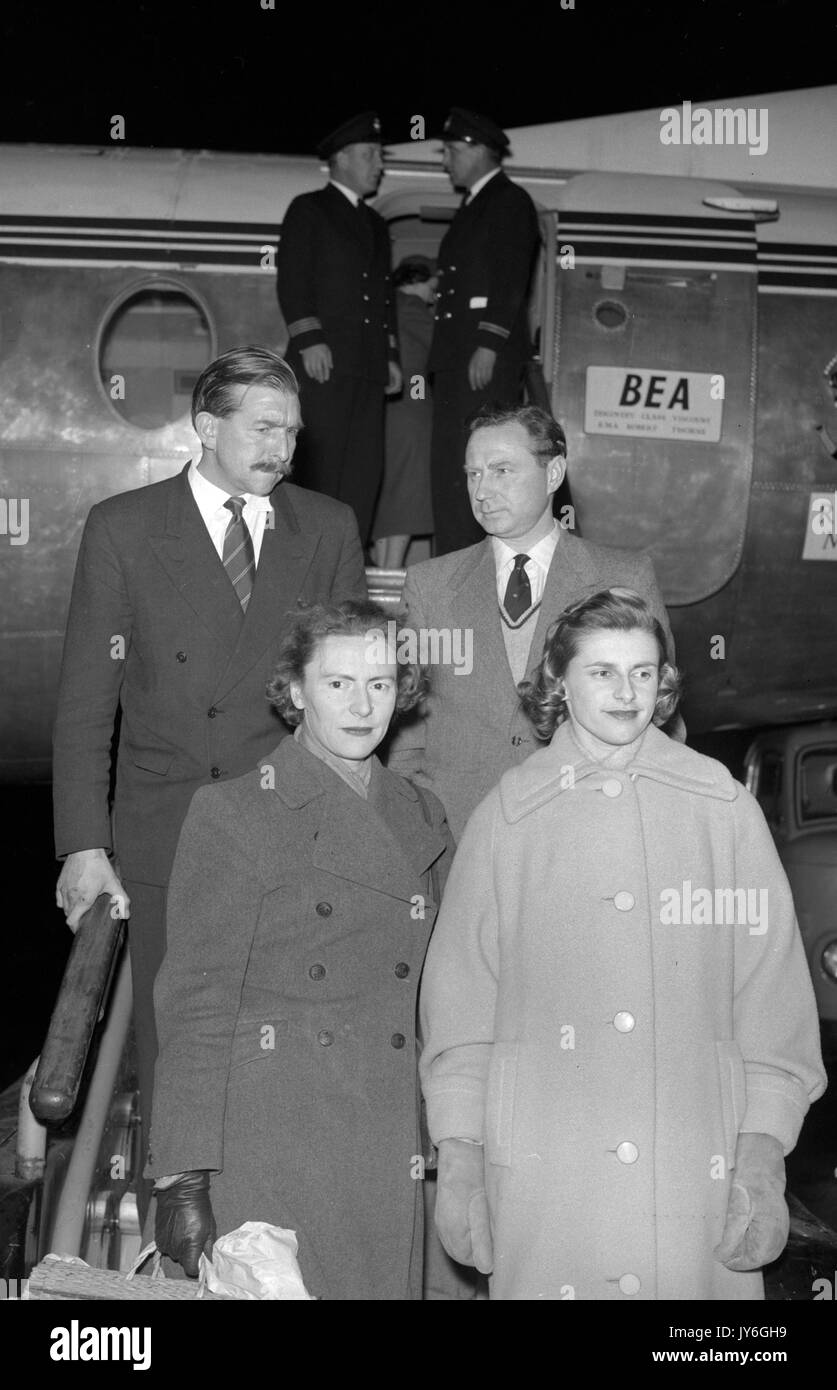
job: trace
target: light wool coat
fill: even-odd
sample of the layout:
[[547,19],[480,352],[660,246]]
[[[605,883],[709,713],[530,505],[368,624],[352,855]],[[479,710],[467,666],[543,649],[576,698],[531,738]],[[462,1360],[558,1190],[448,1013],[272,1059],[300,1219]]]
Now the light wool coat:
[[[585,757],[565,723],[550,745],[505,774],[472,815],[458,850],[424,970],[421,1010],[425,1046],[420,1066],[432,1139],[460,1137],[483,1141],[495,1250],[491,1297],[499,1299],[762,1299],[761,1274],[730,1272],[712,1257],[723,1230],[738,1132],[766,1132],[792,1149],[809,1104],[825,1089],[813,993],[789,889],[759,806],[722,766],[649,728],[631,766],[615,772]],[[769,906],[766,930],[750,925],[665,925],[669,889],[682,893],[685,880],[692,888],[766,888]]]

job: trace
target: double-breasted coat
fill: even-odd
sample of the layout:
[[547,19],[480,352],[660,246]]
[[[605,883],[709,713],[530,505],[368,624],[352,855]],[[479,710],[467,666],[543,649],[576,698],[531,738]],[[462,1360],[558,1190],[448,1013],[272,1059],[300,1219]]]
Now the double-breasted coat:
[[150,1169],[154,1176],[196,1169],[212,1169],[211,1197],[220,1235],[251,1219],[296,1230],[301,1271],[310,1293],[332,1299],[409,1299],[421,1297],[422,1190],[415,1033],[418,982],[451,846],[440,802],[428,795],[427,819],[414,787],[375,762],[366,801],[294,739],[287,739],[250,775],[197,793],[184,824],[169,890],[167,952],[155,990],[160,1049],[155,1080]]
[[[429,364],[433,380],[434,410],[431,467],[436,554],[443,554],[479,539],[479,528],[472,514],[463,471],[466,417],[488,402],[518,403],[523,369],[532,349],[528,324],[528,292],[539,241],[538,219],[531,197],[500,170],[457,212],[440,246],[438,256],[438,294]],[[469,361],[477,347],[489,348],[497,354],[489,386],[473,391],[468,380]]]
[[[271,493],[272,510],[263,537],[252,598],[245,616],[191,492],[187,466],[173,478],[108,498],[92,508],[82,536],[67,624],[54,739],[53,785],[56,855],[98,847],[114,849],[131,902],[129,931],[142,1102],[150,1098],[155,1049],[151,985],[164,951],[164,893],[181,826],[197,787],[240,775],[271,750],[286,729],[263,694],[281,644],[302,604],[366,597],[363,557],[353,516],[347,508],[283,480]],[[112,834],[109,800],[114,732],[118,728]]]
[[[366,539],[383,470],[384,391],[388,381],[388,362],[398,359],[394,297],[391,285],[391,243],[384,219],[362,201],[356,206],[331,182],[325,188],[295,198],[289,206],[281,230],[277,264],[278,297],[289,335],[288,355],[300,382],[304,429],[297,452],[297,475],[305,485],[344,501],[356,511],[362,541]],[[302,349],[321,344],[329,346],[334,361],[330,379],[322,384],[309,378],[301,360]]]
[[[758,803],[719,764],[649,728],[632,763],[618,772],[585,757],[565,723],[547,747],[507,773],[473,814],[458,850],[425,967],[420,1014],[426,1042],[421,1063],[431,1137],[483,1140],[495,1250],[491,1296],[500,1299],[755,1299],[763,1297],[761,1274],[729,1271],[712,1256],[723,1231],[738,1132],[765,1132],[792,1149],[808,1106],[824,1089],[816,1006],[787,883]],[[731,908],[713,899],[714,923],[693,908],[699,889],[764,892]]]

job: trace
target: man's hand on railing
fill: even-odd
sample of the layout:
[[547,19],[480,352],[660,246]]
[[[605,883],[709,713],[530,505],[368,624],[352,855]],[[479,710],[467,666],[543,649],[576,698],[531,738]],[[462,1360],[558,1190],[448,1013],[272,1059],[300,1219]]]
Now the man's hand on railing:
[[155,1239],[158,1250],[180,1264],[187,1276],[197,1277],[199,1273],[199,1259],[201,1252],[211,1257],[213,1243],[216,1237],[216,1224],[210,1201],[210,1174],[206,1169],[183,1173],[175,1178],[160,1179],[153,1190],[156,1200]]
[[112,915],[127,918],[130,913],[130,900],[103,848],[97,848],[73,852],[66,857],[56,886],[56,905],[65,912],[68,927],[75,933],[84,914],[102,893],[110,895],[113,906]]

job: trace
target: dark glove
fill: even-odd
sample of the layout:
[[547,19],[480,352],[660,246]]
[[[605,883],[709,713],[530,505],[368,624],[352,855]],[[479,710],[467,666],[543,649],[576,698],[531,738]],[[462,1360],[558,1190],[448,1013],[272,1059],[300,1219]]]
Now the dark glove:
[[217,1233],[215,1220],[210,1201],[210,1173],[206,1169],[185,1173],[170,1185],[153,1189],[156,1200],[155,1238],[158,1250],[180,1264],[188,1276],[197,1277],[199,1270],[199,1257],[202,1252],[211,1257],[212,1245]]
[[784,1196],[785,1184],[785,1169],[782,1145],[773,1135],[750,1132],[739,1134],[723,1237],[714,1252],[717,1260],[733,1271],[749,1271],[758,1269],[778,1258],[788,1241],[789,1215]]

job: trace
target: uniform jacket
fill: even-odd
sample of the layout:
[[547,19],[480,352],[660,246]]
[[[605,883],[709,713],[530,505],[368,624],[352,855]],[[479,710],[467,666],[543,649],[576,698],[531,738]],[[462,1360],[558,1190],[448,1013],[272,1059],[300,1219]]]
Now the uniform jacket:
[[65,642],[54,743],[54,789],[56,854],[113,844],[108,807],[112,739],[117,708],[121,709],[114,810],[116,849],[125,878],[152,884],[166,883],[181,823],[195,789],[203,783],[241,774],[274,746],[285,728],[265,699],[265,685],[275,665],[278,648],[301,603],[366,596],[363,560],[354,518],[348,507],[283,481],[271,495],[274,525],[265,528],[253,595],[245,618],[195,502],[187,478],[188,465],[177,477],[109,498],[93,507],[86,522],[77,564]]
[[[473,646],[473,669],[468,675],[449,664],[432,664],[430,671],[431,691],[423,714],[415,713],[393,736],[388,762],[391,767],[434,790],[445,806],[453,833],[458,838],[470,813],[506,769],[520,762],[539,746],[533,727],[522,711],[503,640],[497,595],[494,557],[490,539],[478,544],[408,569],[403,597],[409,629],[439,629],[452,635],[458,629],[461,644],[470,632]],[[548,627],[568,604],[613,584],[631,587],[645,598],[664,627],[673,653],[673,642],[650,558],[643,553],[592,545],[562,529],[549,572],[529,655],[527,679],[541,659]]]
[[[728,1272],[711,1254],[723,1231],[738,1132],[772,1133],[788,1152],[794,1145],[808,1105],[824,1091],[816,1006],[788,885],[758,803],[722,767],[649,727],[633,763],[619,772],[587,759],[564,724],[548,746],[505,774],[471,817],[456,857],[425,968],[421,1012],[426,1046],[421,1063],[431,1136],[483,1139],[495,1245],[492,1297],[621,1300],[761,1298],[761,1274]],[[670,890],[682,901],[687,891],[744,888],[766,892],[766,911],[720,913],[713,924],[697,923],[697,911],[670,912]]]
[[431,866],[441,887],[451,847],[440,804],[430,796],[426,820],[414,788],[374,762],[367,802],[294,739],[285,739],[261,767],[245,777],[197,792],[183,827],[168,897],[168,951],[154,990],[160,1045],[154,1092],[151,1170],[155,1175],[210,1168],[212,1202],[220,1234],[248,1220],[262,1220],[297,1231],[301,1272],[311,1294],[328,1298],[420,1298],[422,1229],[415,1029],[418,980],[436,911]]
[[281,230],[277,267],[277,289],[281,309],[290,335],[289,356],[298,369],[301,349],[321,343],[329,345],[336,373],[384,384],[388,381],[388,361],[398,357],[391,273],[391,245],[387,227],[380,215],[363,203],[356,209],[341,191],[329,183],[324,189],[296,197],[289,206]]
[[539,241],[537,214],[530,196],[501,171],[489,180],[470,203],[458,210],[440,246],[438,257],[439,289],[429,367],[432,372],[462,369],[478,346],[490,347],[504,358],[522,363],[529,357],[531,345],[527,319],[527,294]]

